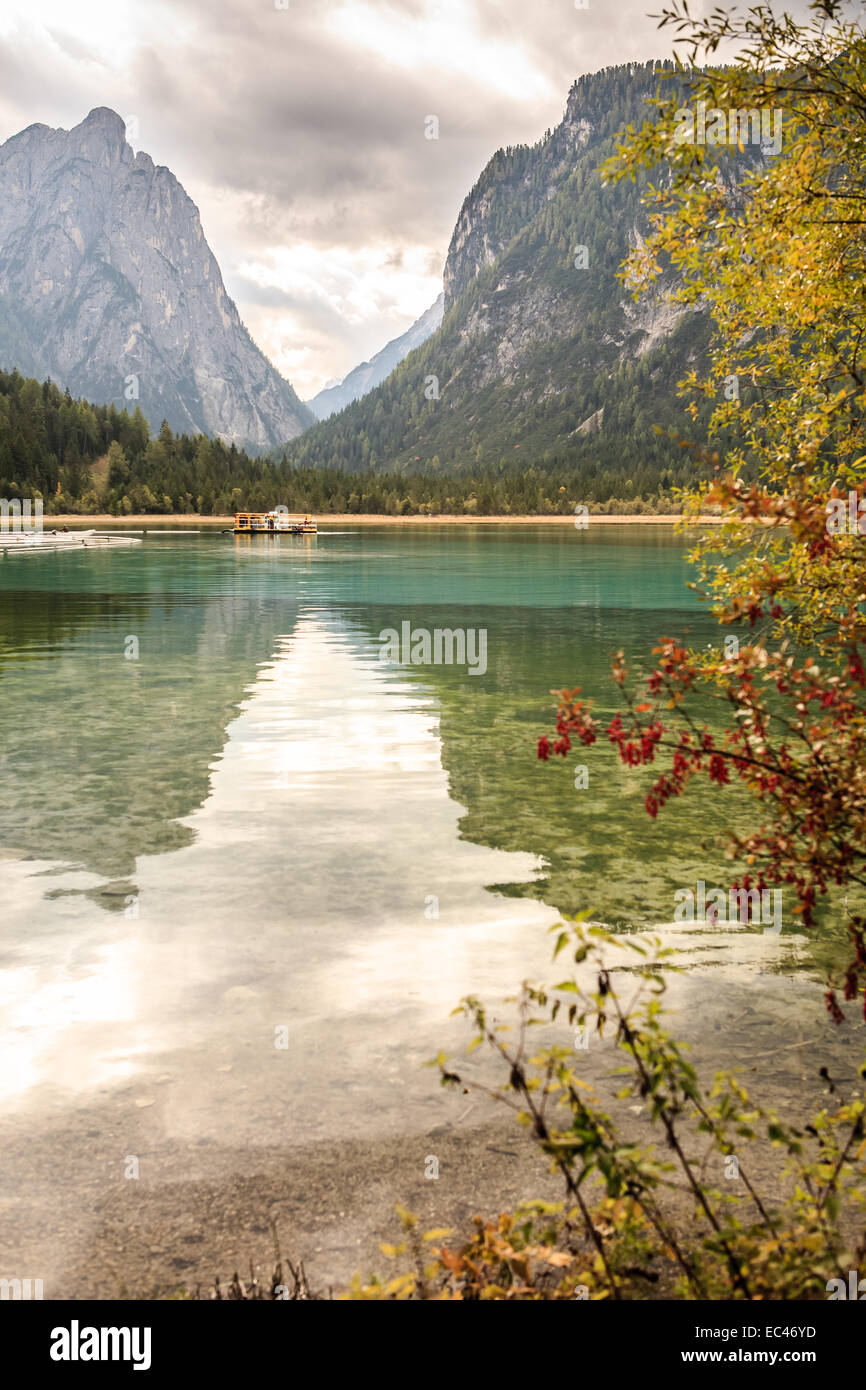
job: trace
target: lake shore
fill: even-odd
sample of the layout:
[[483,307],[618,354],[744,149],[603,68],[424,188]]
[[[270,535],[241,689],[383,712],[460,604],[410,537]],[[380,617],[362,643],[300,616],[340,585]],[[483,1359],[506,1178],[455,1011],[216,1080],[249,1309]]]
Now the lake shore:
[[[323,530],[331,526],[410,525],[555,525],[574,527],[575,519],[571,514],[563,515],[480,516],[443,514],[432,516],[421,515],[397,516],[374,514],[320,514],[315,518]],[[44,529],[49,530],[62,525],[102,528],[112,526],[121,529],[144,528],[153,530],[183,528],[224,528],[232,524],[233,516],[202,516],[191,514],[113,516],[103,514],[94,516],[60,515],[44,518]],[[604,515],[589,515],[588,526],[629,524],[673,526],[683,519],[678,515],[648,515],[644,514]],[[720,525],[725,517],[703,514],[694,524]]]
[[[475,1214],[510,1210],[525,1196],[560,1199],[560,1185],[529,1138],[512,1122],[493,1116],[485,1126],[442,1126],[443,1132],[362,1138],[349,1136],[329,1142],[260,1147],[227,1137],[224,1142],[182,1142],[149,1133],[130,1145],[143,1154],[139,1181],[105,1180],[128,1145],[129,1127],[116,1108],[109,1105],[81,1112],[32,1136],[40,1157],[56,1163],[65,1145],[76,1158],[75,1199],[71,1204],[27,1178],[26,1144],[3,1145],[4,1155],[21,1175],[8,1230],[0,1235],[0,1254],[10,1268],[36,1269],[44,1276],[46,1299],[166,1298],[212,1288],[215,1276],[227,1282],[235,1272],[248,1280],[251,1262],[262,1280],[268,1281],[274,1262],[272,1222],[284,1257],[304,1264],[312,1288],[321,1296],[344,1291],[355,1273],[388,1275],[397,1272],[379,1246],[399,1239],[398,1201],[417,1213],[425,1229],[445,1226],[467,1237]],[[430,1153],[439,1161],[439,1181],[424,1179]]]
[[[285,1139],[260,1142],[228,1125],[183,1132],[166,1094],[183,1079],[168,1077],[156,1105],[139,1105],[150,1083],[140,1077],[70,1110],[60,1106],[38,1119],[26,1109],[0,1117],[0,1160],[7,1176],[0,1249],[4,1269],[38,1272],[49,1299],[169,1298],[211,1288],[214,1278],[248,1277],[251,1262],[264,1280],[273,1268],[272,1222],[284,1257],[303,1262],[312,1288],[322,1295],[344,1291],[355,1273],[390,1275],[402,1267],[381,1254],[380,1244],[400,1239],[395,1202],[417,1213],[423,1229],[451,1227],[453,1245],[470,1235],[474,1216],[494,1217],[528,1199],[562,1200],[561,1182],[527,1132],[468,1081],[469,1093],[444,1097],[445,1119],[424,1128],[394,1125],[388,1133],[334,1133],[318,1140],[304,1136],[304,1127],[287,1123]],[[862,1052],[863,1023],[850,1017],[837,1027],[828,1020],[821,986],[802,977],[747,971],[721,991],[716,969],[690,975],[694,990],[675,1028],[705,1084],[722,1063],[737,1070],[755,1098],[775,1109],[784,1123],[802,1127],[826,1100],[830,1075],[845,1095],[860,1088],[855,1066]],[[610,1043],[597,1043],[582,1056],[581,1072],[604,1110],[614,1116],[624,1142],[663,1142],[644,1105],[621,1095],[620,1061]],[[748,1145],[748,1172],[764,1199],[777,1205],[790,1190],[777,1149],[760,1142]],[[682,1230],[690,1229],[695,1217],[689,1193],[675,1186],[663,1199]],[[686,1143],[694,1163],[700,1163],[706,1140],[693,1132]],[[131,1156],[140,1156],[140,1166],[128,1182]],[[428,1178],[430,1157],[437,1159],[437,1180]],[[276,1097],[269,1091],[267,1105],[278,1116]],[[460,1073],[473,1073],[483,1062],[467,1063]]]

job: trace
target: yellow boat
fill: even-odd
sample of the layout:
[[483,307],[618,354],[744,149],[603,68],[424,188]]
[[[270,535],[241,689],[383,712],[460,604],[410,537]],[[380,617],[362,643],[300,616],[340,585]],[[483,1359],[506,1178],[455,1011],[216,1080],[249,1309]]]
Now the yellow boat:
[[278,509],[263,513],[241,512],[234,514],[234,534],[259,535],[300,534],[317,534],[317,522],[309,513],[303,517],[292,517],[283,509]]

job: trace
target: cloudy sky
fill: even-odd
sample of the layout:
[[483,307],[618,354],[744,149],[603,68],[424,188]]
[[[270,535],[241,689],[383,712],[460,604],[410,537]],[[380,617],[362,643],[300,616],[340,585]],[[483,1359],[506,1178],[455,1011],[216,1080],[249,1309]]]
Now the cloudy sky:
[[[306,399],[404,330],[433,300],[440,289],[443,260],[460,204],[491,154],[502,144],[536,140],[561,118],[569,86],[577,75],[614,63],[668,55],[669,40],[643,12],[661,9],[658,0],[573,0],[132,0],[4,0],[0,12],[0,142],[35,121],[69,128],[96,106],[111,106],[126,119],[134,146],[171,168],[200,207],[205,233],[253,337]],[[432,114],[439,120],[439,139],[425,139],[425,121]]]

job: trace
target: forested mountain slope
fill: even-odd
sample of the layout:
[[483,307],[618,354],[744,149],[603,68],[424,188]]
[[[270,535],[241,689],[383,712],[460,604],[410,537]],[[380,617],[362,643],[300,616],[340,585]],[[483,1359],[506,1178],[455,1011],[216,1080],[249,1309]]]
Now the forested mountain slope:
[[[685,428],[684,408],[675,384],[704,353],[710,331],[702,313],[684,313],[670,301],[671,279],[663,277],[651,300],[636,306],[616,275],[623,259],[648,228],[639,183],[603,184],[599,166],[615,151],[617,133],[627,124],[639,125],[652,112],[647,100],[659,90],[661,63],[609,68],[573,84],[562,123],[534,146],[499,150],[463,203],[444,268],[445,316],[441,328],[403,362],[381,386],[287,446],[287,456],[296,464],[346,468],[445,472],[536,465],[543,468],[562,465],[579,474],[584,493],[596,498],[655,490],[663,476],[675,480],[686,468],[681,451],[654,429]],[[736,156],[746,160],[762,158],[759,148]]]

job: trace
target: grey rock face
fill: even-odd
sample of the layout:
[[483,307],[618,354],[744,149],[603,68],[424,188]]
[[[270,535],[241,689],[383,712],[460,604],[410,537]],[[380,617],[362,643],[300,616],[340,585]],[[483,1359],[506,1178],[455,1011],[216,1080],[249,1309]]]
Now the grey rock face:
[[585,87],[576,82],[570,92],[563,120],[532,147],[519,147],[509,156],[501,150],[489,163],[462,205],[449,246],[443,278],[446,311],[450,308],[482,270],[496,261],[518,229],[528,224],[562,186],[573,171],[575,156],[586,146],[601,123],[599,115],[585,99]]
[[319,421],[339,411],[353,401],[358,400],[383,381],[410,352],[424,342],[439,328],[443,317],[444,295],[440,294],[434,302],[405,333],[392,340],[367,362],[361,363],[338,383],[322,390],[307,403]]
[[53,381],[92,401],[142,409],[155,433],[164,418],[177,432],[203,432],[256,451],[295,437],[313,421],[312,415],[251,339],[224,287],[219,267],[204,237],[197,208],[172,173],[126,143],[124,122],[114,111],[98,107],[70,131],[34,124],[0,146],[0,366]]

